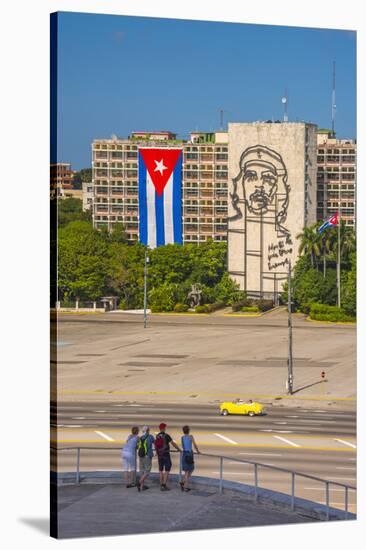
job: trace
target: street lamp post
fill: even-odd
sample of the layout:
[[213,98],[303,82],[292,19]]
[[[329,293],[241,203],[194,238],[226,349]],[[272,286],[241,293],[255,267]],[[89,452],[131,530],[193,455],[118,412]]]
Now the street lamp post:
[[144,328],[147,328],[147,266],[149,262],[148,252],[146,248],[145,252],[144,273]]
[[293,391],[293,366],[292,343],[292,305],[291,272],[291,260],[289,261],[288,276],[288,328],[289,332],[288,343],[288,357],[287,361],[288,365],[288,370],[287,389],[289,394],[292,395]]

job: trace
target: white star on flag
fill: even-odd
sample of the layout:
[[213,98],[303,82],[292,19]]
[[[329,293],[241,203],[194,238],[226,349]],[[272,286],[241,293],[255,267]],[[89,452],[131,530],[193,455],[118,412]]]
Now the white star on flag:
[[162,158],[160,162],[159,162],[156,160],[154,161],[156,165],[154,172],[159,171],[161,175],[164,173],[162,172],[168,168],[163,164],[163,160]]

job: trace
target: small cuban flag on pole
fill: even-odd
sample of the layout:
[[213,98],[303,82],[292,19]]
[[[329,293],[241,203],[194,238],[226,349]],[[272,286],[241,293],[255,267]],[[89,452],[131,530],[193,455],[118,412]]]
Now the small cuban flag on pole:
[[336,213],[326,220],[318,229],[318,233],[321,233],[328,228],[337,226],[339,223],[339,214],[337,211]]
[[182,219],[182,148],[157,148],[139,147],[138,164],[139,218],[139,239],[141,243],[153,248],[163,245],[174,243],[183,244]]

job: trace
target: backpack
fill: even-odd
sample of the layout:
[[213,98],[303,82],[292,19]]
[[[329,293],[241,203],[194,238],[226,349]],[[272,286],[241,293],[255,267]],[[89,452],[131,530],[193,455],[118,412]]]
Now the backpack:
[[158,455],[162,455],[167,449],[165,434],[161,432],[156,436],[155,443],[155,448]]
[[147,456],[148,452],[147,444],[148,436],[147,434],[145,437],[141,437],[138,442],[138,456],[141,458]]

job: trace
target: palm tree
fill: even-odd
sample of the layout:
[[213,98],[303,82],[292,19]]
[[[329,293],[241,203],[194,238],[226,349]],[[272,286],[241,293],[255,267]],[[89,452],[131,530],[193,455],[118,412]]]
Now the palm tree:
[[296,238],[300,240],[299,255],[303,254],[310,256],[312,268],[315,264],[316,258],[320,256],[320,246],[321,240],[320,236],[317,231],[318,224],[313,224],[312,226],[304,227],[303,232],[296,235]]
[[[341,261],[348,263],[350,260],[350,255],[356,251],[356,242],[355,233],[353,228],[346,226],[345,222],[341,218],[340,223],[340,227],[339,231],[340,235],[340,251]],[[338,228],[336,227],[328,230],[328,243],[329,241],[328,249],[332,254],[335,260],[337,259],[338,249]]]

